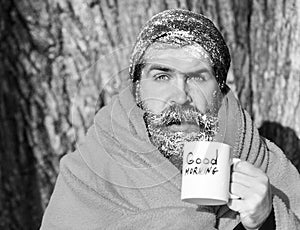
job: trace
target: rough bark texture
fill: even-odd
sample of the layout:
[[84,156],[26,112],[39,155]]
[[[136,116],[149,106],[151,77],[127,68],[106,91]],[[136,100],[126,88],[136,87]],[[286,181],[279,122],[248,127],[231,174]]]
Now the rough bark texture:
[[300,170],[300,50],[300,2],[296,0],[166,0],[159,1],[151,0],[84,0],[75,1],[31,0],[0,0],[0,113],[1,117],[0,128],[0,229],[37,229],[53,188],[58,172],[58,164],[60,157],[74,150],[76,143],[80,143],[87,129],[91,125],[95,111],[102,106],[128,82],[128,59],[132,46],[141,27],[152,15],[169,8],[183,8],[204,14],[212,19],[224,35],[232,53],[232,67],[228,76],[228,83],[255,120],[262,134],[277,143]]

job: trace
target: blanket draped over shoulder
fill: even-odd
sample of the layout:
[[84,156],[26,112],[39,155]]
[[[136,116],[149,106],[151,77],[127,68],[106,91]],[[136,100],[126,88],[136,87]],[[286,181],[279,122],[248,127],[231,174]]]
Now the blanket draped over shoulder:
[[[99,111],[95,117],[94,123],[90,128],[83,143],[77,147],[76,151],[63,157],[60,163],[60,171],[55,188],[43,218],[41,229],[203,229],[233,229],[240,221],[238,213],[231,210],[226,205],[220,206],[199,206],[183,202],[180,198],[181,188],[181,175],[178,169],[155,148],[149,140],[143,118],[143,111],[137,107],[129,89],[126,89],[112,99],[111,103]],[[272,185],[273,199],[273,205],[277,229],[300,229],[300,179],[299,174],[295,168],[286,158],[282,151],[272,143],[260,136],[249,116],[230,95],[226,98],[228,110],[220,108],[220,116],[226,114],[220,125],[226,125],[226,132],[219,136],[226,143],[232,146],[234,156],[247,161],[262,169],[268,176]]]

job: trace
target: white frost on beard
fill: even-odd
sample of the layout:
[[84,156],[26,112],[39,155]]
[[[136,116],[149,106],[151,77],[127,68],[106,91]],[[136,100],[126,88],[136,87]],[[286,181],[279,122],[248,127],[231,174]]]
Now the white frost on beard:
[[[195,108],[185,109],[180,109],[180,106],[174,106],[174,108],[170,107],[162,112],[161,114],[154,114],[148,110],[146,110],[144,117],[145,122],[147,127],[148,133],[150,140],[154,146],[180,170],[182,165],[183,145],[185,141],[212,141],[214,136],[218,130],[218,121],[217,117],[200,113]],[[169,131],[166,127],[173,124],[180,124],[184,122],[187,122],[195,124],[199,127],[199,132],[182,132],[184,131],[177,132]]]

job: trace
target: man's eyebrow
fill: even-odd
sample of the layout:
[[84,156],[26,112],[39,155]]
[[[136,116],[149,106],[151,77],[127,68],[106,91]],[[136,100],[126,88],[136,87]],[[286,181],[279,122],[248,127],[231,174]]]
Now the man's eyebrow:
[[147,71],[148,72],[155,70],[157,70],[165,72],[174,72],[175,70],[169,67],[157,64],[150,64],[150,66]]
[[[150,67],[148,68],[146,72],[148,73],[154,70],[156,70],[164,72],[172,73],[176,71],[176,70],[170,67],[158,64],[153,64],[149,63]],[[213,73],[212,74],[214,73],[209,69],[205,67],[204,67],[200,69],[198,69],[198,70],[186,73],[187,76],[191,75],[191,76],[196,74],[207,73],[205,72],[209,73]]]
[[191,72],[185,73],[188,75],[198,74],[205,73],[211,73],[212,71],[210,69],[206,68],[202,68],[193,72]]

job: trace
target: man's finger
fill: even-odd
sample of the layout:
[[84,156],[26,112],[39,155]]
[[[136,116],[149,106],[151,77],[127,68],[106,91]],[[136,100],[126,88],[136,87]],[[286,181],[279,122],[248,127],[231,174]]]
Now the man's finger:
[[250,163],[246,161],[240,161],[236,163],[235,163],[233,167],[233,171],[235,172],[239,172],[253,177],[258,177],[264,174],[260,169],[255,167],[255,166]]
[[238,199],[229,199],[229,202],[227,204],[228,207],[232,210],[240,213],[243,209],[244,205],[244,200]]
[[246,175],[246,174],[240,172],[234,171],[231,175],[231,182],[237,183],[245,186],[249,188],[250,187],[255,187],[255,186],[257,183],[257,178],[250,175]]
[[246,199],[250,196],[251,196],[252,193],[250,189],[249,188],[249,187],[243,185],[238,183],[232,182],[230,184],[230,193],[239,197],[242,199]]

